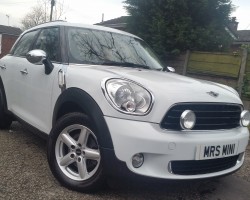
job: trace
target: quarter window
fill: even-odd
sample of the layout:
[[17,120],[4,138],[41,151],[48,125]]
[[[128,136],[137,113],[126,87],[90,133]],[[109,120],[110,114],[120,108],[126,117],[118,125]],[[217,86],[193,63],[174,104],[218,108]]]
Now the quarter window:
[[30,50],[35,37],[38,32],[38,30],[30,32],[29,32],[22,36],[22,37],[18,43],[17,44],[16,48],[14,50],[13,55],[18,56],[25,56],[29,51]]

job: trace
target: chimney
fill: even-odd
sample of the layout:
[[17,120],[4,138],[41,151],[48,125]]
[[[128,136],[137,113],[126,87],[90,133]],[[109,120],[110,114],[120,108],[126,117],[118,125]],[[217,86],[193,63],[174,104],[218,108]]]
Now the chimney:
[[104,13],[102,13],[102,22],[104,22]]
[[236,17],[232,17],[231,21],[229,23],[229,25],[228,25],[231,30],[235,32],[237,31],[239,22],[236,21]]

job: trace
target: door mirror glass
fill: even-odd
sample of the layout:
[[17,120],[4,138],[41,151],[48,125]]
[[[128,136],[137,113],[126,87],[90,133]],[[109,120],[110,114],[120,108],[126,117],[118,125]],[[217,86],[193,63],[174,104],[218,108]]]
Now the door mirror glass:
[[38,65],[42,65],[44,64],[43,61],[46,60],[47,55],[46,54],[43,50],[36,49],[34,50],[29,51],[26,55],[26,58],[30,63]]

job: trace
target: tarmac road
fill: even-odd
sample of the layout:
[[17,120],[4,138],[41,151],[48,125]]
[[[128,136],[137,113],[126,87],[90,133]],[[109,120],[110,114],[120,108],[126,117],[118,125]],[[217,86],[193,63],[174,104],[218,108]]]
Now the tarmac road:
[[250,199],[250,146],[248,146],[245,164],[236,174],[222,178],[213,180],[180,182],[137,182],[114,180],[109,180],[109,186],[97,193],[93,194],[87,194],[71,191],[61,186],[52,175],[49,169],[46,156],[46,142],[37,136],[24,129],[19,123],[14,122],[10,130],[0,131],[0,199],[55,199],[105,199],[165,199],[188,200],[200,199],[204,200],[208,199],[215,200],[242,200]]

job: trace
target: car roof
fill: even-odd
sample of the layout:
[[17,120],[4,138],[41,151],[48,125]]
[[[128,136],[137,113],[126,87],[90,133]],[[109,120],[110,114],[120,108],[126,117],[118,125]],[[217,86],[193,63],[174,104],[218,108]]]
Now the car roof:
[[54,21],[50,22],[44,23],[27,30],[22,34],[25,34],[27,32],[38,29],[43,28],[57,26],[75,27],[89,29],[95,30],[104,31],[125,35],[136,38],[140,39],[142,39],[137,36],[124,31],[123,31],[116,29],[106,27],[98,25],[91,25],[76,23],[71,23],[64,21]]

